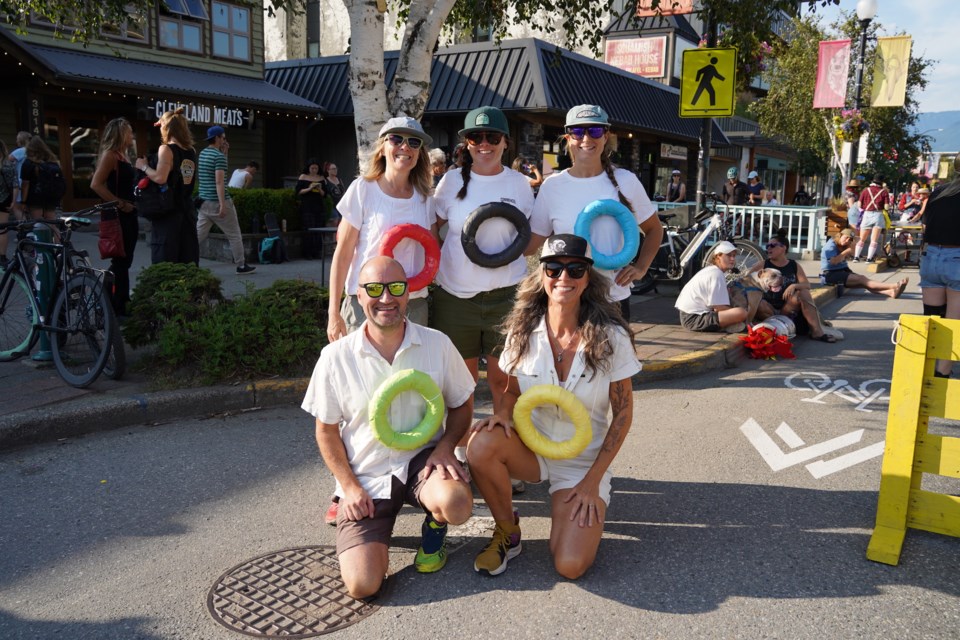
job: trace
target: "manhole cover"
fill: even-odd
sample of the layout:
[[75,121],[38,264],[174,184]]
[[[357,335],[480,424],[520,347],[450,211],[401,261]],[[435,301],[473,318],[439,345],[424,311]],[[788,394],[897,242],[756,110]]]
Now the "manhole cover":
[[352,598],[348,594],[340,576],[335,547],[313,546],[278,551],[247,561],[229,570],[218,579],[209,592],[207,600],[208,609],[215,620],[229,629],[253,636],[264,637],[308,638],[340,630],[374,613],[379,607]]

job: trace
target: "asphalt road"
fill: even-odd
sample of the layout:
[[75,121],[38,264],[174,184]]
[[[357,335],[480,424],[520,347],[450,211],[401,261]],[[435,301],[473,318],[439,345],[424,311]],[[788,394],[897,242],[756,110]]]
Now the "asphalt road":
[[[407,509],[398,524],[390,589],[374,615],[334,635],[343,638],[487,637],[760,638],[951,638],[960,630],[960,540],[911,530],[898,568],[867,561],[865,551],[875,514],[893,349],[889,338],[895,316],[920,309],[914,284],[910,295],[896,302],[854,293],[831,304],[827,312],[847,337],[836,346],[798,339],[796,361],[750,361],[733,370],[670,383],[654,383],[635,392],[634,426],[614,466],[614,491],[598,562],[580,582],[563,581],[553,572],[547,549],[549,526],[545,488],[532,487],[516,501],[522,517],[524,551],[499,578],[482,578],[472,571],[472,559],[486,541],[489,519],[480,516],[450,533],[451,560],[441,573],[422,577],[411,569],[422,517]],[[213,622],[204,606],[208,589],[228,568],[272,550],[334,542],[333,529],[320,523],[333,482],[316,453],[310,417],[295,407],[109,432],[0,454],[0,638],[241,638]],[[924,484],[957,494],[960,486],[942,481]],[[960,436],[956,426],[936,425],[932,429]]]

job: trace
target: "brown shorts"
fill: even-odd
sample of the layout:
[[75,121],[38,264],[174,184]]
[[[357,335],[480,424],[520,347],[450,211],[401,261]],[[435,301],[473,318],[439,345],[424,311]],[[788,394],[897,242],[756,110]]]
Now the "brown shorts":
[[405,503],[423,509],[418,497],[425,483],[425,479],[421,477],[427,460],[434,450],[431,446],[424,450],[411,460],[408,469],[408,479],[405,485],[394,475],[390,499],[374,499],[375,512],[372,518],[365,518],[359,521],[352,521],[344,519],[342,510],[338,513],[336,537],[337,555],[341,554],[347,550],[360,545],[379,542],[389,546],[396,518]]

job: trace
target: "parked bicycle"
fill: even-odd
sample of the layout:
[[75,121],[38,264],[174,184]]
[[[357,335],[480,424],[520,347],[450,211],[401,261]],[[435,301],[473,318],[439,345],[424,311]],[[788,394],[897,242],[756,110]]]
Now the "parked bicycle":
[[[112,207],[116,203],[104,203],[59,219],[0,222],[0,233],[15,231],[17,235],[15,255],[0,273],[0,361],[10,361],[29,354],[44,332],[48,334],[51,353],[57,372],[66,383],[79,388],[88,386],[97,379],[113,355],[114,374],[125,365],[122,340],[118,342],[119,328],[108,297],[109,272],[90,267],[83,253],[72,246],[71,237],[73,231],[92,222],[86,217]],[[35,231],[36,225],[45,225],[58,232],[59,240],[39,240]],[[47,300],[41,297],[41,281],[44,273],[52,273],[47,284]],[[49,272],[43,263],[52,259]]]
[[670,226],[665,223],[677,214],[663,213],[657,214],[665,228],[664,239],[647,273],[632,289],[633,294],[644,294],[655,289],[659,281],[678,281],[682,285],[691,278],[693,274],[708,263],[708,250],[717,242],[726,240],[734,244],[737,249],[736,265],[731,272],[734,277],[744,274],[753,266],[764,261],[766,253],[753,242],[736,236],[737,225],[727,206],[715,192],[706,196],[712,202],[699,212],[689,227]]

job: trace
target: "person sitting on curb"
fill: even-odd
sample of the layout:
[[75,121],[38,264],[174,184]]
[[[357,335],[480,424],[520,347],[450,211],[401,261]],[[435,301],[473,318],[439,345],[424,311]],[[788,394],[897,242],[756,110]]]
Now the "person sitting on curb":
[[736,267],[737,248],[729,241],[721,241],[712,248],[709,255],[712,263],[696,273],[680,292],[675,307],[679,310],[680,324],[688,330],[702,332],[713,332],[726,331],[730,333],[738,333],[744,331],[746,322],[752,320],[759,305],[761,295],[759,291],[746,291],[747,307],[732,306],[724,272]]
[[790,317],[794,322],[798,336],[808,333],[811,339],[834,344],[837,338],[824,332],[819,313],[811,294],[811,285],[801,265],[796,261],[787,257],[789,243],[783,232],[778,230],[771,237],[766,245],[767,257],[765,261],[752,267],[748,273],[756,272],[762,269],[776,269],[781,273],[783,280],[779,290],[763,292],[760,314],[766,316],[778,314]]
[[870,280],[866,276],[852,272],[847,264],[847,259],[854,255],[854,245],[853,238],[857,235],[850,229],[844,229],[835,234],[824,246],[821,253],[821,280],[822,284],[841,285],[851,288],[862,288],[879,295],[885,295],[891,298],[900,298],[910,279],[904,278],[897,282],[883,282]]
[[[389,567],[388,549],[396,519],[405,502],[423,509],[422,542],[415,559],[415,568],[424,574],[440,570],[446,562],[445,539],[448,524],[461,525],[471,516],[473,501],[468,474],[454,456],[454,446],[467,431],[472,418],[468,401],[475,388],[474,380],[452,342],[443,334],[405,319],[409,292],[404,268],[392,258],[378,256],[367,261],[359,271],[357,295],[366,317],[359,329],[323,347],[301,407],[316,418],[316,437],[321,456],[336,479],[335,495],[341,498],[337,518],[336,542],[341,575],[350,595],[358,599],[373,596],[380,588]],[[410,368],[427,374],[438,384],[447,410],[445,425],[426,445],[409,451],[390,449],[375,438],[368,407],[370,397],[380,383],[395,373]],[[405,402],[394,402],[388,412],[393,430],[405,431],[422,418],[425,402],[421,397]]]

